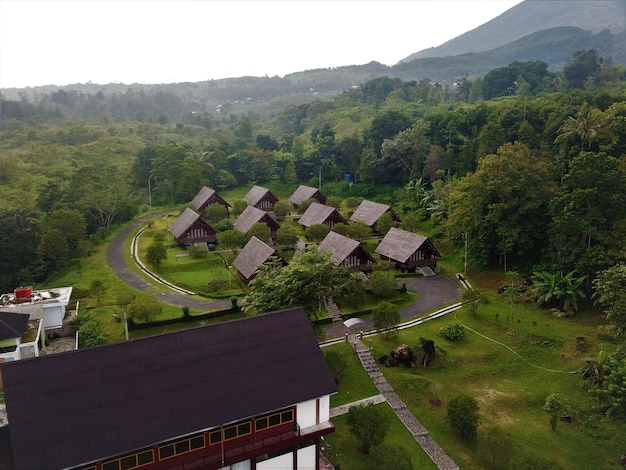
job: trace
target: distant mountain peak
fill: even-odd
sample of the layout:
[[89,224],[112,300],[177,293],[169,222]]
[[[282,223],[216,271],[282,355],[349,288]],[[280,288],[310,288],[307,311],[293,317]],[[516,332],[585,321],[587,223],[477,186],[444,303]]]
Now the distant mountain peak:
[[410,55],[399,62],[408,62],[418,58],[444,57],[472,52],[484,52],[512,42],[535,32],[562,26],[573,26],[596,33],[607,29],[615,34],[626,30],[626,0],[525,0],[492,20],[437,47],[431,47]]

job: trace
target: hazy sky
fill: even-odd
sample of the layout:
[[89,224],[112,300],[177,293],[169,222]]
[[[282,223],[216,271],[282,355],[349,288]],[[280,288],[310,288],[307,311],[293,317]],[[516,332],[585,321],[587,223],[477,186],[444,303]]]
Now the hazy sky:
[[278,76],[311,69],[363,64],[373,61],[393,65],[414,52],[441,44],[481,25],[516,5],[523,0],[315,0],[246,1],[237,0],[0,0],[0,88],[81,83],[165,83],[245,76]]

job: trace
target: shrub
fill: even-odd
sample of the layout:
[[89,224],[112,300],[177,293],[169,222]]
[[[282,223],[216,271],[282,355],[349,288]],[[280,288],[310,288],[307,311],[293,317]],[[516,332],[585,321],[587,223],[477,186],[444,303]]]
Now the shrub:
[[462,325],[457,323],[447,324],[440,328],[439,334],[445,338],[451,341],[461,341],[464,337],[464,333],[465,329]]
[[451,399],[447,405],[447,420],[451,427],[465,440],[469,442],[473,441],[476,436],[478,426],[480,421],[479,412],[480,407],[476,399],[465,394],[461,394]]
[[149,297],[141,297],[133,300],[128,306],[128,313],[131,318],[140,322],[149,322],[162,313],[162,306],[155,298]]
[[216,224],[215,227],[218,232],[223,232],[228,230],[232,230],[234,228],[234,224],[232,220],[227,218],[225,218]]
[[200,258],[204,257],[207,253],[207,249],[206,245],[193,245],[189,247],[188,252],[190,257],[195,258]]
[[158,231],[153,234],[153,240],[156,241],[162,241],[165,239],[165,235],[163,232],[159,231]]
[[370,286],[372,293],[375,297],[384,299],[389,298],[393,295],[397,287],[397,283],[393,272],[389,271],[374,271],[370,280]]
[[207,283],[207,290],[210,292],[217,292],[224,289],[227,285],[227,281],[220,279],[213,279]]

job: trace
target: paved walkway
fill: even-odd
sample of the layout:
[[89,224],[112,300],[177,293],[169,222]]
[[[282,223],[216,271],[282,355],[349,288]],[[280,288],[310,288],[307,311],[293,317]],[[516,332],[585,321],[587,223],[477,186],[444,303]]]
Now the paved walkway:
[[409,431],[417,442],[440,470],[458,470],[459,468],[429,434],[427,430],[407,408],[405,404],[393,390],[380,370],[368,347],[354,335],[350,335],[349,340],[351,344],[356,344],[356,351],[361,363],[381,394],[339,407],[330,410],[331,417],[346,413],[349,408],[360,404],[388,402],[396,415]]

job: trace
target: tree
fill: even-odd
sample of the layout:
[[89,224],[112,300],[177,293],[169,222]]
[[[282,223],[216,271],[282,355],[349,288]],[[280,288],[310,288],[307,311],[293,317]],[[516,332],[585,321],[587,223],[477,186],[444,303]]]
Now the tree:
[[400,132],[391,138],[384,140],[381,147],[381,156],[388,169],[391,168],[395,169],[400,178],[402,183],[412,179],[417,179],[421,177],[424,167],[425,159],[430,146],[430,141],[427,136],[430,130],[430,123],[419,118],[410,128]]
[[0,210],[0,286],[3,292],[9,292],[26,281],[30,280],[38,259],[38,248],[41,234],[39,216],[36,212],[24,209]]
[[73,330],[78,333],[79,341],[79,348],[85,348],[105,344],[107,343],[107,338],[100,326],[100,324],[92,315],[86,314],[82,314],[75,317],[70,324]]
[[235,217],[239,216],[247,207],[248,205],[246,201],[242,200],[238,200],[233,203],[232,210],[232,215]]
[[394,327],[402,320],[398,306],[390,302],[385,301],[378,304],[378,305],[373,311],[373,317],[374,327],[379,330],[384,330],[386,339],[387,338],[392,335],[397,335],[397,331]]
[[476,267],[485,267],[500,261],[506,265],[507,257],[513,257],[528,263],[537,258],[545,245],[545,234],[550,221],[548,214],[548,203],[557,192],[549,162],[534,156],[526,145],[515,143],[502,146],[496,155],[488,155],[482,159],[476,172],[468,175],[453,185],[450,194],[450,208],[445,224],[450,230],[451,238],[459,238],[462,233],[467,233],[469,256]]
[[213,222],[217,222],[226,219],[228,216],[228,211],[227,207],[219,203],[215,203],[208,206],[205,213],[205,218],[209,221]]
[[330,232],[330,228],[324,224],[311,224],[305,231],[304,235],[307,240],[313,242],[321,242],[326,236]]
[[165,245],[160,241],[154,241],[147,247],[146,252],[146,259],[148,263],[155,267],[159,266],[163,260],[167,259],[167,251]]
[[271,311],[283,309],[295,306],[302,306],[311,319],[315,318],[321,307],[325,298],[340,297],[356,283],[362,283],[358,275],[344,267],[336,265],[331,259],[331,252],[320,252],[316,246],[312,245],[303,250],[300,256],[294,259],[286,267],[276,260],[259,267],[256,277],[249,283],[250,291],[246,298],[247,304],[243,310],[249,314],[259,314]]
[[265,243],[268,243],[270,239],[270,230],[269,226],[265,223],[262,222],[258,222],[254,224],[250,228],[246,235],[247,235],[248,239],[254,236]]
[[397,282],[394,273],[390,271],[379,270],[374,270],[370,279],[370,286],[372,293],[375,297],[383,299],[392,297],[397,288]]
[[291,212],[292,208],[291,203],[286,200],[282,199],[277,201],[274,207],[274,212],[278,220],[282,220]]
[[390,229],[390,228],[398,226],[390,212],[386,212],[379,218],[376,224],[376,228],[379,233],[385,236]]
[[405,448],[397,445],[387,445],[381,444],[372,448],[370,453],[369,460],[371,463],[371,468],[377,470],[385,469],[402,470],[413,470],[414,468],[410,456]]
[[537,294],[537,302],[541,305],[553,305],[557,303],[558,307],[565,312],[568,312],[571,307],[576,312],[578,309],[578,298],[585,298],[586,294],[581,287],[582,283],[586,280],[587,276],[576,277],[574,270],[565,275],[561,271],[557,273],[539,272],[533,272],[533,286]]
[[46,226],[42,231],[38,251],[42,265],[42,274],[45,277],[52,272],[61,268],[68,263],[70,256],[70,252],[67,240],[63,233],[58,228]]
[[92,296],[96,299],[96,303],[99,304],[101,299],[104,294],[105,290],[106,292],[106,287],[102,281],[98,279],[96,279],[91,282],[90,287],[90,292]]
[[464,304],[469,308],[472,314],[476,314],[479,304],[483,303],[487,303],[487,299],[483,292],[474,288],[464,289],[461,299]]
[[594,48],[589,50],[580,50],[575,52],[568,62],[563,68],[563,73],[571,89],[572,88],[584,88],[587,79],[596,75],[601,70],[601,60],[596,50]]
[[626,263],[619,263],[599,273],[598,277],[593,282],[593,287],[595,291],[592,298],[604,308],[608,320],[610,322],[617,337],[621,342],[622,350],[626,351]]
[[569,116],[559,129],[559,134],[553,142],[558,143],[575,138],[581,140],[581,151],[586,144],[587,149],[591,149],[592,143],[596,140],[606,139],[613,143],[618,139],[607,127],[608,118],[603,112],[598,109],[592,108],[587,101],[584,101],[580,109],[575,117]]
[[542,409],[547,412],[550,416],[550,424],[552,431],[555,431],[558,423],[559,418],[568,410],[569,406],[568,401],[557,394],[550,394],[546,399],[546,401]]
[[474,441],[480,421],[480,417],[479,413],[480,407],[476,399],[466,394],[461,394],[451,399],[447,405],[447,420],[451,427],[465,440],[469,442]]
[[129,316],[135,320],[142,322],[149,322],[162,313],[162,305],[155,299],[151,297],[143,297],[132,300],[128,307],[127,311]]
[[86,239],[86,224],[84,216],[81,212],[75,209],[63,208],[53,210],[48,216],[46,223],[48,227],[60,230],[67,242],[67,246],[71,252],[76,249],[79,241]]
[[376,405],[371,404],[367,405],[358,405],[349,408],[346,421],[351,434],[357,439],[361,452],[368,455],[372,446],[376,446],[382,443],[388,430],[390,425],[389,419]]
[[608,405],[606,412],[608,416],[626,417],[626,358],[610,357],[604,369],[605,375],[605,388],[599,390],[599,395]]
[[503,430],[497,427],[492,427],[485,429],[480,438],[480,441],[483,448],[487,449],[492,469],[499,469],[508,468],[508,464],[511,457],[511,452],[513,447],[510,436]]
[[246,234],[236,229],[232,229],[217,233],[217,241],[219,245],[225,249],[230,249],[234,254],[236,250],[243,248],[246,243],[248,238]]
[[299,230],[291,224],[284,224],[276,231],[276,244],[279,245],[289,247],[294,247],[297,243],[299,239]]
[[[372,231],[370,227],[361,221],[350,221],[347,227],[346,235],[351,238],[358,240],[363,240],[363,239],[371,237]],[[340,225],[344,225],[342,224],[336,224],[333,229]]]

